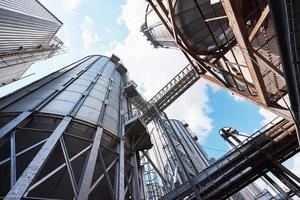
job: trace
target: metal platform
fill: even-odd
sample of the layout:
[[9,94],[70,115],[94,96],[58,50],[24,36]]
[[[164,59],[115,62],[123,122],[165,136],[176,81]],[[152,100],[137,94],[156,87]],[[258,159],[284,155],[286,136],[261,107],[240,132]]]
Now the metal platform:
[[151,142],[150,136],[148,131],[147,126],[140,118],[141,117],[133,117],[124,124],[125,128],[125,137],[128,141],[132,141],[133,143],[132,147],[132,151],[141,151],[149,149],[153,146]]

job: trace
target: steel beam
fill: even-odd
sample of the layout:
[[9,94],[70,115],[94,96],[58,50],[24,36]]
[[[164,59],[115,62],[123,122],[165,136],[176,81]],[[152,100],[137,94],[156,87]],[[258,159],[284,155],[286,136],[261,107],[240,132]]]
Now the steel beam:
[[77,197],[78,189],[78,188],[74,174],[72,166],[70,160],[67,150],[67,148],[64,141],[63,137],[61,135],[60,139],[60,143],[62,148],[62,150],[64,157],[68,172],[71,183],[75,198]]
[[248,34],[246,28],[245,23],[240,13],[240,11],[237,6],[238,6],[238,2],[235,0],[221,0],[223,6],[227,16],[228,16],[229,23],[232,28],[233,31],[240,48],[243,50],[243,55],[256,88],[258,95],[260,98],[260,102],[265,105],[269,105],[267,92],[259,67],[256,63],[256,58],[254,55],[253,51],[252,46],[248,38]]
[[257,51],[253,49],[253,53],[260,59],[265,63],[266,63],[269,68],[269,69],[282,78],[285,78],[284,74],[280,69],[275,66],[267,59]]
[[[52,171],[46,175],[38,181],[31,185],[28,189],[24,196],[25,196],[32,190],[38,186],[49,178],[56,173],[62,169],[66,166],[66,163],[64,163],[62,164]],[[70,161],[71,162],[81,156],[91,148],[91,145],[88,146],[78,153],[71,158]]]
[[138,171],[137,160],[136,153],[138,152],[133,152],[133,154],[131,158],[131,162],[134,168],[133,169],[133,182],[132,180],[133,198],[135,200],[141,200],[141,196],[139,188],[139,184]]
[[69,117],[64,117],[47,141],[28,166],[17,181],[13,187],[8,193],[4,199],[9,200],[13,199],[18,200],[22,198],[28,188],[32,183],[35,177],[37,176],[43,165],[46,161],[50,155],[57,143],[63,133],[71,122],[71,118]]
[[[102,173],[92,186],[90,188],[89,193],[92,193],[93,191],[101,181],[104,177],[104,173]],[[113,166],[114,166],[117,161],[117,159],[116,159],[112,162],[111,163],[107,168],[107,172],[109,172]]]
[[[273,169],[271,169],[272,173],[281,181],[295,194],[299,197],[300,197],[300,186],[294,181],[298,181],[299,179],[297,176],[296,176],[286,168],[282,165],[274,161],[273,164]],[[289,175],[292,175],[292,179],[293,178],[297,177],[296,179],[292,180]]]
[[2,139],[5,135],[9,133],[19,125],[33,113],[31,112],[24,112],[20,114],[16,117],[3,127],[0,130],[0,139]]
[[298,185],[291,179],[287,175],[283,173],[279,170],[277,169],[279,168],[276,168],[271,170],[274,175],[283,183],[287,186],[290,190],[291,191],[299,197],[300,197],[300,189]]
[[269,175],[266,174],[262,176],[280,193],[283,198],[288,198],[288,194],[272,179]]
[[129,192],[132,193],[132,192],[130,184],[131,181],[133,176],[133,172],[132,172],[129,177],[128,179],[126,172],[125,175],[127,183],[127,187],[125,189],[125,193],[124,191],[125,195],[129,189]]
[[249,41],[252,41],[254,38],[256,34],[262,25],[269,15],[270,10],[268,5],[267,5],[261,15],[259,19],[252,30],[249,36]]
[[115,194],[115,192],[110,180],[110,178],[108,174],[108,170],[105,165],[105,164],[101,151],[99,151],[99,153],[100,163],[102,167],[104,172],[104,176],[107,182],[107,186],[108,185],[111,196],[112,199],[114,200],[116,199]]
[[[119,166],[118,164],[119,170],[119,179],[117,183],[118,185],[118,195],[117,199],[119,200],[123,200],[125,197],[125,192],[124,194],[125,186],[125,180],[124,176],[125,171],[125,160],[124,156],[125,150],[124,151],[125,135],[125,128],[123,122],[124,117],[122,117],[121,120],[122,123],[121,128],[121,134],[119,148]],[[120,173],[123,172],[124,172],[124,173]]]
[[[16,157],[17,157],[27,152],[40,145],[47,141],[47,139],[46,139],[44,140],[43,140],[39,142],[38,142],[31,146],[17,153],[16,152]],[[10,161],[11,159],[11,157],[7,158],[3,160],[0,161],[0,166]]]
[[147,154],[146,152],[145,154],[144,154],[146,158],[155,170],[157,174],[161,177],[162,181],[167,185],[168,185],[168,182],[167,181],[156,166],[155,164]]
[[93,176],[96,163],[100,146],[101,138],[102,138],[103,128],[99,127],[98,127],[96,131],[94,139],[90,153],[88,158],[82,179],[81,184],[78,195],[77,199],[79,200],[83,200],[88,199],[88,197],[90,192],[90,188],[92,181]]
[[281,163],[277,163],[277,166],[285,173],[296,181],[300,184],[300,178],[287,168],[283,165]]

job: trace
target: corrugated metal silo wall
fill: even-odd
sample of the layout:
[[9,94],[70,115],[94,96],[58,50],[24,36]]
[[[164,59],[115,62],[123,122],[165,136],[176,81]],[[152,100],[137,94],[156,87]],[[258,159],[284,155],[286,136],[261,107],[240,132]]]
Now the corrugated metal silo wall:
[[[39,112],[65,116],[70,112],[89,86],[97,74],[97,73],[101,73],[101,75],[80,108],[78,110],[74,118],[88,122],[94,125],[97,125],[105,99],[108,88],[111,89],[108,101],[107,110],[107,114],[104,118],[103,123],[104,128],[117,135],[118,131],[118,122],[120,86],[122,82],[120,74],[116,71],[114,69],[115,64],[106,57],[94,56],[85,61],[64,74],[35,91],[25,96],[19,100],[2,110],[2,112],[22,112],[34,109],[39,104],[51,95],[56,90],[58,90],[71,80],[76,79],[72,84],[65,88],[57,96],[47,103]],[[17,93],[8,98],[6,98],[0,101],[1,107],[2,107],[12,100],[14,96],[19,96],[18,91]],[[35,87],[35,83],[30,87]]]
[[199,172],[208,167],[208,160],[205,154],[202,153],[200,149],[195,142],[191,136],[189,132],[186,127],[185,127],[181,121],[173,119],[170,120],[170,121],[177,135],[180,139],[184,148],[187,153],[187,156],[189,156],[191,161],[193,162],[193,164]]
[[[126,162],[123,167],[119,167],[121,158],[120,138],[122,131],[121,127],[124,121],[120,121],[127,111],[127,101],[122,91],[126,78],[116,70],[116,64],[106,57],[96,55],[87,57],[63,69],[33,83],[1,99],[0,100],[0,196],[8,195],[16,199],[14,195],[19,195],[32,198],[44,198],[73,199],[75,195],[86,194],[92,199],[113,199],[109,185],[116,189],[120,184],[127,188],[124,193],[125,198],[131,195],[127,187],[130,181],[118,182],[119,178],[132,176],[133,172],[128,148],[123,146],[123,156]],[[67,126],[61,133],[60,138],[50,151],[46,143],[54,137],[57,129],[65,122],[69,122]],[[92,156],[94,145],[97,141],[101,142],[98,155]],[[12,123],[16,125],[13,130],[3,135],[4,127]],[[81,188],[87,184],[84,177],[90,177],[90,185],[82,193]],[[15,146],[16,158],[11,157],[11,146]],[[16,160],[15,171],[11,171],[11,160]],[[94,160],[95,171],[91,170],[88,166]],[[45,160],[38,158],[43,157],[43,151],[49,151]],[[24,120],[18,124],[16,118],[25,116]],[[16,180],[10,187],[13,174]],[[41,168],[31,167],[39,163]],[[107,173],[107,177],[103,175],[105,170]],[[7,140],[10,136],[12,140]],[[21,188],[25,188],[23,193]]]
[[51,39],[56,33],[62,25],[62,23],[44,7],[40,3],[35,0],[1,0],[0,3],[0,53],[6,52],[20,49],[21,47],[24,49],[29,49],[38,47],[39,45],[48,44]]

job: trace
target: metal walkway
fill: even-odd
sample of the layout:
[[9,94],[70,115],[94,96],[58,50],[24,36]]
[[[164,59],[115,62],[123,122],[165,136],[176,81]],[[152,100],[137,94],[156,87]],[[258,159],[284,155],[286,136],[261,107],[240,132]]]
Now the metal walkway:
[[[0,56],[0,68],[4,68],[23,63],[26,63],[36,61],[53,57],[55,55],[59,55],[67,52],[67,49],[63,48],[61,44],[58,44],[60,45],[46,47],[42,47],[35,49],[24,49],[16,51],[1,53]],[[57,37],[56,40],[60,40]]]
[[[274,169],[278,169],[278,166],[283,167],[280,163],[295,155],[300,149],[297,142],[295,127],[293,123],[286,120],[282,120],[270,127],[268,126],[257,132],[249,139],[244,142],[218,160],[213,164],[194,177],[193,181],[197,188],[202,200],[211,199],[226,199],[261,176],[269,171],[274,172]],[[190,183],[186,182],[164,196],[162,199],[166,200],[179,199],[192,195],[192,191]]]
[[137,91],[133,91],[136,86],[133,82],[131,88],[132,92],[130,95],[131,101],[135,106],[142,114],[141,115],[142,118],[147,124],[151,122],[157,115],[155,108],[160,112],[166,109],[170,105],[181,95],[195,83],[200,78],[191,65],[189,64],[181,71],[168,83],[153,97],[147,102]]

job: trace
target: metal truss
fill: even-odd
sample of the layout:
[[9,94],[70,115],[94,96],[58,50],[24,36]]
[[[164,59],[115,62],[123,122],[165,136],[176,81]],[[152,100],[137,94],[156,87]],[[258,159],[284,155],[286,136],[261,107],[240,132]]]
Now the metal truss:
[[34,49],[23,49],[10,52],[5,52],[0,54],[0,68],[4,68],[19,64],[32,62],[53,57],[55,55],[59,55],[65,53],[66,53],[66,49],[62,47],[62,44],[58,44],[58,45],[46,47],[42,47]]
[[157,116],[157,122],[161,127],[162,131],[165,136],[167,140],[167,145],[170,146],[171,151],[169,153],[175,158],[174,163],[183,173],[185,177],[185,181],[186,179],[190,184],[191,188],[194,193],[197,200],[201,199],[199,195],[195,184],[193,180],[192,179],[192,175],[190,174],[197,172],[197,170],[190,159],[186,151],[179,138],[176,134],[174,129],[171,124],[167,116],[164,112],[159,112],[156,108]]
[[[74,118],[80,107],[101,75],[103,68],[99,70],[93,81],[86,88],[69,113],[64,116],[45,114],[39,112],[54,98],[58,95],[93,65],[100,57],[90,64],[68,80],[62,87],[54,91],[47,96],[45,100],[36,105],[32,110],[18,114],[12,113],[0,114],[0,118],[4,117],[9,119],[7,124],[0,129],[0,148],[2,153],[0,159],[0,171],[1,175],[0,184],[6,187],[0,191],[0,196],[5,199],[84,199],[101,197],[111,199],[125,199],[133,197],[138,200],[137,194],[140,195],[138,187],[137,160],[132,154],[128,146],[125,142],[124,116],[120,113],[119,137],[107,131],[102,129],[102,123],[106,110],[106,104],[102,109],[102,115],[99,116],[99,121],[97,126],[86,123]],[[63,70],[48,75],[40,84],[6,105],[2,105],[0,109],[3,109],[50,82],[66,72]],[[91,57],[87,57],[75,63],[76,67]],[[110,87],[107,87],[106,100],[108,100],[110,93]]]
[[[116,194],[111,182],[113,178],[109,174],[116,168],[116,164],[120,162],[119,153],[104,144],[100,144],[100,141],[107,140],[101,138],[109,138],[113,137],[108,132],[104,132],[102,128],[98,127],[95,131],[94,138],[84,137],[72,133],[72,126],[80,125],[73,121],[71,117],[66,117],[62,119],[52,116],[47,117],[53,121],[56,128],[53,130],[32,127],[36,120],[43,121],[47,116],[31,115],[20,125],[18,125],[8,134],[10,138],[3,142],[3,138],[1,143],[4,147],[9,144],[10,150],[1,148],[3,152],[10,152],[8,157],[0,160],[0,168],[10,165],[10,178],[3,177],[2,182],[10,180],[11,187],[8,193],[4,199],[19,199],[23,198],[52,199],[43,194],[37,195],[40,188],[52,179],[62,173],[67,173],[69,178],[75,199],[86,199],[94,193],[97,187],[105,182],[109,186],[112,197]],[[75,177],[74,169],[74,163],[78,162],[83,157],[86,164],[80,175],[80,181],[78,181],[78,171]],[[57,157],[60,151],[64,159],[62,163],[53,164],[53,169],[47,172],[43,171],[44,166],[50,166],[49,161],[53,160]],[[21,147],[18,141],[19,135],[29,136],[34,142],[29,145],[25,145]],[[16,165],[16,161],[29,156],[30,155],[34,157],[28,166],[24,166]],[[70,152],[72,147],[69,146],[69,140],[73,140],[81,144],[75,152]],[[97,170],[103,171],[95,177],[94,171],[97,165]],[[13,120],[18,123],[23,119],[17,117]],[[17,176],[17,172],[24,169],[22,175]],[[130,179],[123,190],[128,190]],[[115,143],[118,144],[118,139],[114,137]],[[35,135],[40,139],[38,140],[32,137]],[[111,161],[106,159],[109,154]],[[105,152],[105,160],[103,157],[103,152]],[[131,168],[126,167],[130,171]],[[43,137],[39,136],[42,133]]]
[[[269,8],[267,3],[265,7],[257,7],[257,10],[253,11],[257,16],[251,22],[257,24],[252,24],[250,30],[246,28],[246,22],[249,18],[243,18],[235,0],[221,0],[227,16],[227,18],[235,36],[234,40],[230,40],[221,25],[223,18],[217,16],[213,6],[211,8],[216,15],[211,18],[205,18],[199,5],[198,4],[197,10],[205,23],[207,29],[210,30],[211,36],[216,41],[210,29],[209,21],[217,21],[227,42],[226,46],[220,47],[218,51],[211,55],[201,56],[191,47],[179,29],[174,21],[174,10],[177,0],[167,0],[165,4],[157,0],[148,0],[150,5],[164,25],[167,31],[173,38],[176,43],[200,77],[254,103],[283,117],[291,120],[292,118],[287,109],[278,104],[278,100],[282,98],[287,92],[277,45],[276,37],[269,14]],[[249,82],[247,77],[246,70],[250,73],[251,78],[253,82]],[[217,41],[214,45],[218,46]]]
[[[206,169],[191,179],[193,180],[201,199],[226,199],[247,185],[268,172],[269,171],[274,172],[275,168],[282,167],[281,163],[299,152],[300,149],[297,142],[294,124],[286,120],[282,120],[274,124],[270,124],[257,132],[235,148],[229,152]],[[191,186],[189,182],[186,182],[175,189],[161,199],[173,199],[182,198],[191,194]],[[282,175],[283,171],[279,176],[284,177],[282,181],[286,181],[286,184],[290,184],[292,191],[297,195],[298,189],[295,184],[286,178],[286,174],[293,178],[296,176],[284,169],[281,169],[285,171],[285,175]],[[295,180],[298,181],[299,177]]]
[[[146,100],[136,91],[134,96],[130,96],[130,100],[133,104],[141,113],[140,115],[146,124],[150,123],[157,115],[155,108],[161,111],[165,110],[171,104],[180,96],[194,84],[200,78],[191,65],[190,64],[185,67],[173,78],[153,97],[148,101]],[[128,84],[132,84],[135,89],[137,87],[131,82]]]

